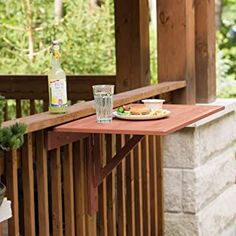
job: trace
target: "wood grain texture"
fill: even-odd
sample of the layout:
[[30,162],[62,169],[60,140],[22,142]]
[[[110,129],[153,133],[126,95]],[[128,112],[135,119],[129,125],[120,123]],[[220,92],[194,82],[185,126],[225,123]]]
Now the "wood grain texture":
[[92,116],[72,122],[56,127],[55,131],[65,132],[92,133],[125,134],[148,135],[166,135],[181,129],[192,123],[193,123],[201,119],[224,109],[224,106],[200,105],[164,105],[164,108],[169,110],[171,113],[169,117],[164,119],[144,121],[129,121],[117,119],[113,119],[111,123],[105,125],[96,123],[96,119],[95,116]]
[[86,235],[86,227],[85,223],[86,219],[86,198],[85,194],[86,190],[85,169],[85,142],[86,141],[82,140],[75,143],[73,149],[74,147],[74,152],[73,150],[74,156],[73,160],[74,164],[73,166],[74,168],[74,188],[75,208],[75,222],[76,236],[85,235]]
[[12,203],[11,207],[12,209],[12,213],[13,217],[8,220],[8,235],[10,236],[14,236],[19,235],[19,213],[18,194],[18,185],[17,166],[17,152],[18,151],[15,150],[8,152],[6,154],[6,173],[7,193],[7,197]]
[[[104,236],[108,236],[108,224],[109,220],[107,217],[107,183],[106,179],[103,179],[103,181],[99,186],[99,214],[100,224],[98,224],[98,234]],[[101,160],[102,167],[104,167],[106,164],[107,163],[106,158],[106,154],[104,151]],[[102,150],[106,150],[105,135],[101,135],[102,143]]]
[[115,27],[116,49],[116,70],[117,74],[116,79],[117,91],[121,92],[151,84],[150,83],[150,65],[149,38],[149,15],[148,0],[131,0],[129,1],[115,1]]
[[208,103],[214,101],[216,97],[216,79],[215,56],[216,51],[215,46],[216,39],[215,28],[215,1],[213,0],[204,1],[200,0],[195,0],[195,42],[196,64],[196,88],[197,102],[202,103]]
[[66,236],[75,236],[75,224],[74,213],[75,215],[74,208],[74,193],[73,172],[73,150],[72,143],[64,147],[64,153],[65,155],[63,161],[63,177],[64,185],[63,183],[64,209],[65,233],[63,234]]
[[196,100],[195,69],[195,42],[194,38],[195,34],[194,29],[194,0],[172,1],[174,0],[157,0],[157,20],[158,42],[158,82],[171,81],[186,80],[187,84],[186,88],[173,94],[173,99],[175,103],[195,104]]
[[36,137],[37,143],[36,150],[37,178],[37,182],[38,190],[37,188],[38,199],[40,199],[38,202],[38,208],[39,228],[39,236],[49,236],[49,221],[48,190],[48,172],[47,165],[48,161],[47,160],[48,156],[47,155],[47,151],[45,146],[44,131],[39,131],[36,133]]
[[[89,210],[88,200],[89,198],[87,188],[88,187],[87,182],[86,184],[86,190],[84,191],[85,195],[86,207],[86,235],[91,236],[97,235],[97,215],[95,214],[92,215],[88,214]],[[89,178],[88,167],[87,168],[88,162],[87,158],[88,156],[91,148],[89,142],[92,140],[88,138],[86,144],[86,151],[85,162],[86,166],[85,171],[85,178],[86,182]]]
[[[48,81],[47,76],[41,75],[0,75],[0,94],[4,96],[8,99],[40,99],[44,100],[48,99]],[[101,76],[86,75],[84,76],[67,76],[68,94],[68,99],[73,100],[89,100],[93,99],[92,94],[92,85],[97,84],[115,84],[115,76],[105,76],[101,75]]]
[[100,161],[100,149],[101,151],[100,142],[100,136],[98,133],[93,140],[92,134],[88,139],[87,147],[86,164],[86,171],[87,177],[86,177],[87,197],[87,203],[88,209],[87,213],[91,216],[97,215],[96,214],[98,210],[98,194],[97,181],[95,180],[96,176],[96,169],[94,164],[97,160]]
[[[125,197],[126,193],[125,182],[125,160],[121,160],[123,161],[118,165],[117,170],[117,200],[118,208],[117,206],[118,216],[118,235],[121,236],[126,236],[126,204]],[[120,150],[120,149],[124,143],[124,137],[120,136],[122,135],[117,135],[116,138],[116,151]]]
[[139,145],[135,148],[134,149],[134,184],[135,194],[134,192],[135,198],[135,234],[138,236],[145,236],[143,233],[143,211],[142,192],[143,194],[142,187],[142,162],[141,149],[141,145],[139,142]]
[[[115,174],[115,170],[113,170],[111,174],[107,177],[107,216],[109,221],[108,224],[108,235],[117,235],[116,222],[116,191]],[[105,135],[106,148],[107,162],[108,164],[110,160],[111,161],[113,154],[114,156],[115,150],[114,151],[115,136],[113,135]]]
[[34,182],[33,165],[32,138],[32,134],[28,134],[27,133],[25,142],[23,146],[22,155],[23,153],[22,160],[22,168],[23,182],[24,188],[23,188],[24,210],[24,222],[28,222],[24,224],[24,235],[27,236],[34,236],[35,234],[35,212],[34,191]]
[[[134,177],[134,154],[132,150],[131,153],[127,156],[125,161],[126,165],[125,167],[126,173],[126,215],[127,227],[126,232],[127,230],[127,236],[134,236],[136,235],[135,230],[135,206]],[[132,136],[128,135],[125,135],[125,142],[127,142],[130,138]]]
[[157,136],[156,139],[157,154],[156,158],[157,162],[157,167],[156,171],[157,175],[157,181],[158,191],[157,195],[158,205],[158,236],[164,236],[164,198],[163,193],[164,195],[163,180],[163,137]]
[[[16,121],[25,123],[27,126],[27,132],[31,132],[44,129],[53,126],[63,123],[78,119],[90,115],[95,114],[95,110],[93,101],[88,101],[90,102],[85,102],[76,104],[70,107],[69,108],[67,113],[63,114],[50,114],[49,112],[37,114],[35,115],[22,118],[12,121],[3,122],[2,127],[6,127],[15,123]],[[133,102],[149,97],[170,91],[176,90],[182,88],[186,87],[186,82],[182,81],[176,82],[167,82],[152,86],[149,86],[118,94],[114,96],[114,107],[118,107],[118,106]],[[48,110],[48,103],[44,109]]]
[[141,147],[142,167],[142,192],[143,196],[142,198],[143,204],[142,202],[143,208],[143,225],[144,235],[147,236],[151,236],[151,216],[150,197],[150,180],[149,161],[149,153],[148,140],[148,136],[146,136],[141,142]]
[[151,235],[158,235],[158,203],[157,205],[158,198],[157,193],[158,195],[159,188],[157,184],[157,156],[156,137],[154,136],[149,136],[148,144],[149,146],[149,157],[150,181],[150,195],[151,215]]
[[62,191],[61,186],[62,188],[61,169],[60,149],[58,148],[50,152],[51,170],[51,176],[52,196],[52,216],[53,232],[53,236],[63,236],[63,228],[62,207]]

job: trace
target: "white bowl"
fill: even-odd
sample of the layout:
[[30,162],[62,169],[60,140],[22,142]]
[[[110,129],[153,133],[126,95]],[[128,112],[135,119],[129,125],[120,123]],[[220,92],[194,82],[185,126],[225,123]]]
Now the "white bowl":
[[166,101],[162,99],[144,99],[146,100],[142,100],[142,101],[149,109],[154,110],[158,109],[162,109],[163,103]]

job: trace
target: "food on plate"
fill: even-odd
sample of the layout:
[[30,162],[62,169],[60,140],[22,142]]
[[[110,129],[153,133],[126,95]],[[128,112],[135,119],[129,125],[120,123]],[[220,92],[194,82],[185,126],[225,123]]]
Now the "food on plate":
[[147,105],[141,104],[129,104],[131,105],[126,105],[118,107],[116,111],[120,116],[161,116],[169,114],[169,111],[164,109],[159,108],[153,110],[146,106]]
[[133,115],[148,115],[150,113],[150,109],[148,107],[144,106],[133,106],[133,107],[131,106],[130,110],[130,114]]
[[121,106],[117,108],[117,112],[118,114],[123,116],[130,115],[130,109],[129,105],[124,105],[122,106]]
[[153,110],[150,112],[150,115],[157,116],[162,115],[164,115],[170,112],[168,110],[160,109],[161,108]]

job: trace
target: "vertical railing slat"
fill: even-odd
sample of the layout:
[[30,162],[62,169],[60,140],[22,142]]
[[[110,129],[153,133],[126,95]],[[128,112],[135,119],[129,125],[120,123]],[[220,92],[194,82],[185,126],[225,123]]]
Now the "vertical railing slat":
[[84,158],[85,152],[84,147],[85,143],[82,139],[81,141],[75,143],[74,146],[74,160],[73,158],[74,164],[74,180],[75,210],[75,226],[76,236],[85,235],[86,235],[86,231],[85,222],[86,218],[85,214],[85,203],[86,205],[85,194],[86,187],[85,184],[86,180],[85,179],[85,156]]
[[157,163],[157,170],[156,168],[157,176],[157,185],[159,190],[157,195],[158,205],[158,236],[163,236],[164,234],[164,215],[162,214],[164,210],[163,193],[164,195],[163,184],[163,137],[157,136],[156,138],[157,156],[156,155]]
[[156,164],[157,162],[156,157],[157,159],[156,152],[156,137],[154,136],[149,136],[149,157],[150,163],[149,161],[150,171],[150,196],[151,214],[151,235],[158,235],[158,215],[157,196],[157,168]]
[[20,99],[16,99],[16,117],[18,118],[22,117],[21,102],[21,100]]
[[37,142],[36,147],[36,155],[37,169],[36,167],[37,173],[37,184],[38,190],[37,188],[38,200],[38,206],[39,226],[39,236],[49,236],[49,217],[48,196],[48,177],[47,162],[48,164],[47,157],[47,151],[44,144],[45,141],[44,136],[44,131],[38,131],[36,134],[36,138]]
[[148,140],[148,136],[147,136],[142,140],[141,144],[142,168],[142,182],[143,202],[143,224],[144,234],[145,236],[149,236],[151,235],[150,220],[150,185],[149,166],[149,159]]
[[[86,216],[86,235],[90,236],[97,236],[97,216],[96,214],[92,215],[92,216],[87,213]],[[87,155],[89,155],[89,152],[92,150],[89,150],[89,141],[87,138],[86,143],[86,153],[84,157],[85,157],[86,162],[86,168],[84,169],[88,170],[87,166],[88,164],[88,160],[86,158]],[[87,189],[87,185],[85,190],[84,190],[86,206],[86,212],[88,212],[88,202]],[[88,178],[88,173],[86,170],[85,173],[85,179],[86,181],[89,177]]]
[[3,108],[4,114],[4,121],[7,121],[9,119],[8,108],[8,103],[6,100],[5,107]]
[[[126,212],[125,185],[125,160],[123,160],[117,168],[117,194],[118,214],[118,235],[121,236],[125,236],[126,234]],[[116,150],[119,150],[124,142],[124,137],[121,137],[121,135],[117,135],[116,138]]]
[[134,172],[135,190],[135,216],[136,234],[138,236],[143,236],[143,213],[142,208],[143,210],[142,203],[142,172],[141,167],[142,169],[141,162],[141,158],[142,160],[141,153],[141,146],[139,142],[139,145],[135,148],[134,149]]
[[36,113],[35,104],[35,100],[31,99],[30,100],[30,115],[32,115]]
[[[107,183],[105,178],[102,183],[99,187],[99,208],[100,224],[98,225],[99,235],[104,236],[108,236],[108,230],[107,223],[108,225],[107,212]],[[102,166],[105,166],[106,164],[106,153],[104,152],[102,152],[102,161],[101,159]],[[106,150],[105,135],[101,135],[102,141],[102,150]]]
[[34,236],[35,234],[35,217],[34,196],[34,182],[33,165],[33,161],[32,140],[32,133],[30,133],[26,135],[26,137],[25,142],[23,146],[22,155],[22,166],[23,184],[23,188],[24,210],[24,235],[27,236]]
[[[111,171],[113,172],[107,177],[107,208],[108,214],[107,212],[108,222],[108,235],[117,235],[116,230],[116,203],[115,199],[116,195],[115,188],[115,171]],[[109,163],[114,153],[113,145],[114,143],[114,136],[110,135],[107,135],[105,136],[106,140],[106,146],[107,162]]]
[[7,196],[10,201],[11,199],[12,205],[11,203],[12,213],[13,217],[8,220],[8,232],[9,236],[14,236],[19,235],[19,214],[18,195],[18,186],[17,167],[17,152],[18,151],[15,150],[8,152],[6,154],[6,160],[7,164],[6,171],[7,193]]
[[44,112],[48,111],[49,102],[46,100],[44,100],[43,103],[43,110]]
[[[136,230],[135,223],[135,201],[134,182],[134,156],[132,151],[126,158],[126,197],[127,221],[127,235],[130,236],[134,236],[136,235],[135,230]],[[125,137],[126,142],[131,138],[129,137],[131,136],[127,135]]]
[[58,148],[51,151],[51,172],[52,200],[52,210],[53,236],[63,236],[63,227],[62,208],[62,195],[61,184],[62,186],[61,179],[61,166],[60,153],[60,149]]
[[65,156],[63,160],[63,181],[64,181],[63,185],[64,197],[64,208],[65,228],[65,236],[73,236],[75,235],[75,231],[74,210],[74,198],[73,177],[73,150],[72,143],[65,147]]

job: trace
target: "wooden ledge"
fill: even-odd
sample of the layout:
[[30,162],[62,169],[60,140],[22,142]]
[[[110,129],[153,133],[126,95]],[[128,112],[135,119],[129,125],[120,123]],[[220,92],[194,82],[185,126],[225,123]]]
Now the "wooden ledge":
[[[89,101],[87,102],[79,103],[74,105],[69,108],[67,113],[58,115],[47,112],[42,113],[25,117],[10,121],[7,121],[2,124],[3,127],[6,127],[15,123],[16,122],[21,122],[26,124],[28,128],[27,131],[28,133],[44,129],[75,120],[88,116],[95,114],[94,101]],[[174,82],[165,82],[155,85],[148,86],[129,91],[114,95],[114,108],[125,104],[134,102],[150,97],[177,90],[186,87],[186,81],[176,81]]]

